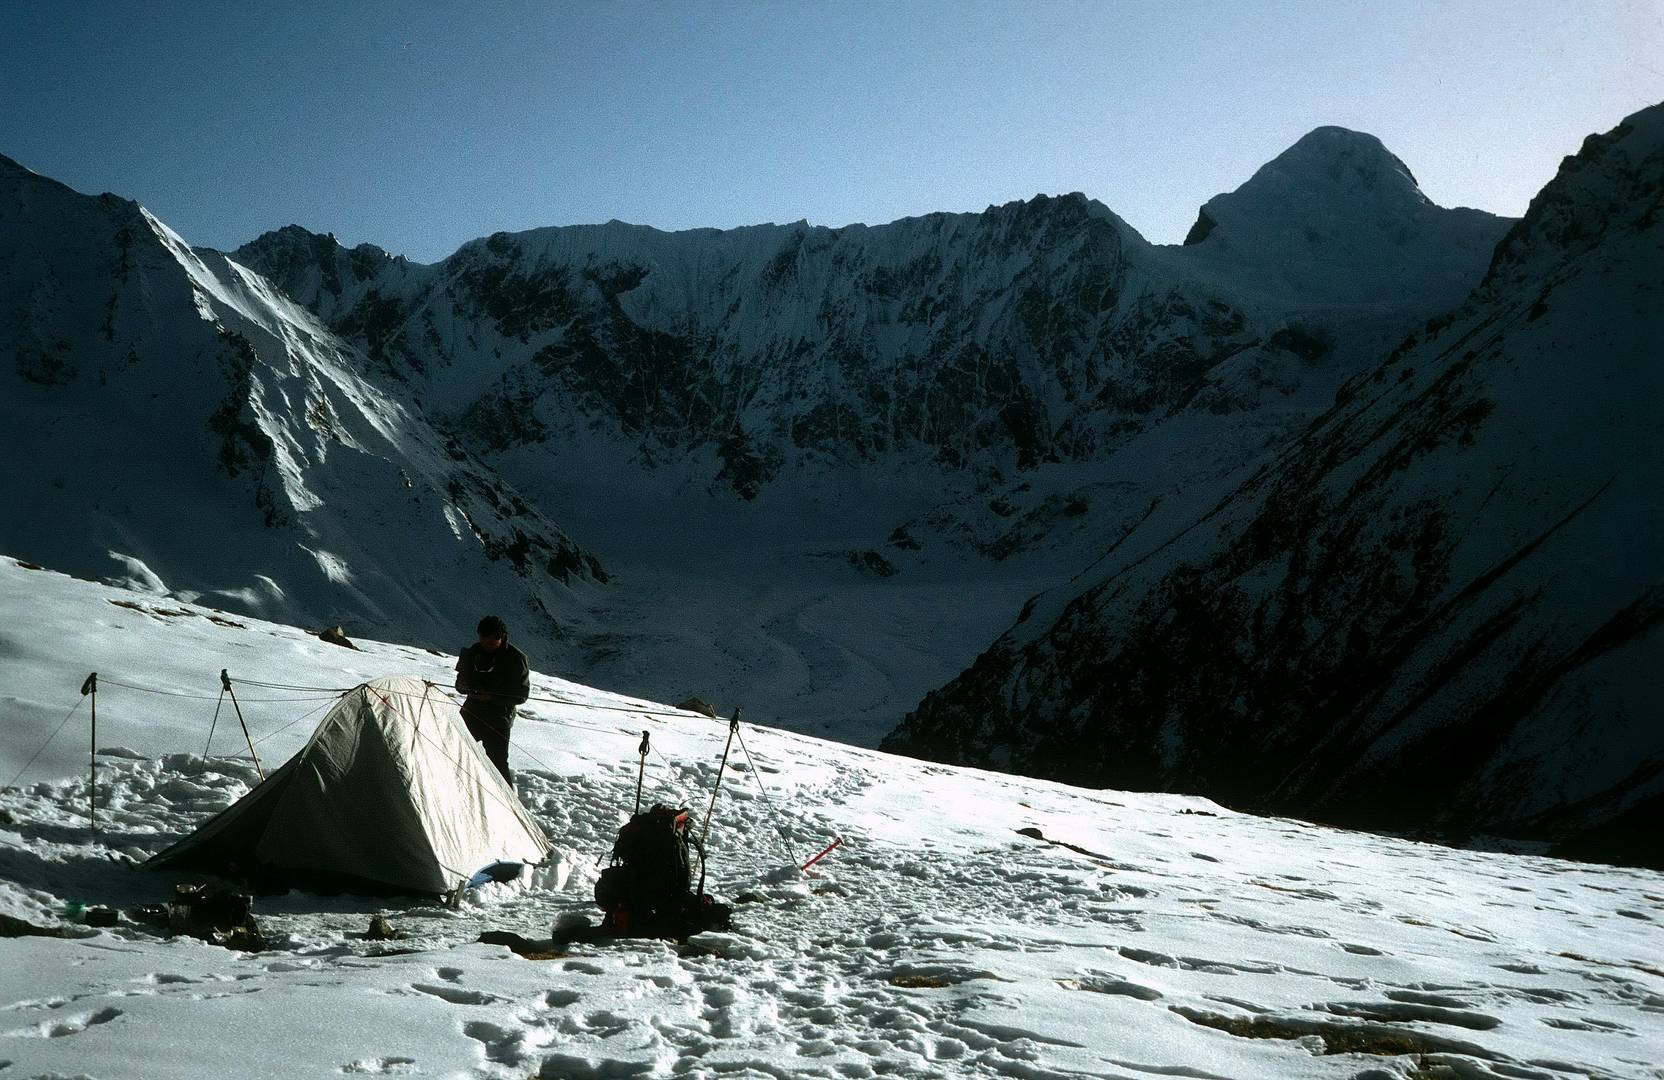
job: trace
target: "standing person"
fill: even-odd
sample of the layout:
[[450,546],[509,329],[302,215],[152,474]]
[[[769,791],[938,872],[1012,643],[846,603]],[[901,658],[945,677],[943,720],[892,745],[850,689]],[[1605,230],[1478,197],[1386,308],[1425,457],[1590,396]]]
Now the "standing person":
[[477,624],[478,641],[462,650],[457,663],[456,690],[467,695],[462,714],[470,734],[481,744],[487,756],[511,786],[513,782],[508,763],[510,731],[517,706],[528,699],[530,691],[528,658],[524,652],[508,642],[508,627],[500,617],[488,614]]

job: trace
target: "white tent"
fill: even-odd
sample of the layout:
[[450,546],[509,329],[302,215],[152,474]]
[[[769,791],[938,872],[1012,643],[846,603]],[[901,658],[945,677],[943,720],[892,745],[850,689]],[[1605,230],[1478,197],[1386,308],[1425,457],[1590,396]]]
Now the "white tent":
[[493,861],[540,863],[550,844],[466,729],[456,704],[435,686],[415,678],[393,677],[368,682],[351,691],[325,716],[305,747],[252,791],[183,840],[151,859],[147,865],[266,877],[286,882],[438,893],[451,889]]

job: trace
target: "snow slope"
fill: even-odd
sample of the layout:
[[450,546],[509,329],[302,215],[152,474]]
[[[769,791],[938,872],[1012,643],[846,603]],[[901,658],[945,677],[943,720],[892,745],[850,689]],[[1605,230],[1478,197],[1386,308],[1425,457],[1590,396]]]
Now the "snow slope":
[[967,673],[923,702],[885,747],[1087,782],[1204,792],[1234,804],[1297,811],[1352,823],[1556,839],[1592,855],[1664,863],[1657,823],[1664,796],[1664,728],[1660,728],[1654,678],[1664,660],[1664,560],[1657,539],[1664,527],[1664,310],[1658,293],[1664,267],[1664,105],[1587,141],[1498,247],[1487,277],[1467,303],[1412,334],[1373,371],[1346,384],[1331,412],[1226,500],[1181,528],[1149,529],[1128,539],[1070,585],[1043,598]]
[[[458,908],[293,893],[255,899],[271,951],[240,953],[130,925],[0,941],[0,1075],[170,1078],[359,1075],[522,1077],[713,1076],[1203,1077],[1236,1080],[1659,1078],[1664,1052],[1664,972],[1658,968],[1664,878],[1653,872],[1470,852],[1233,813],[1200,798],[1090,790],[903,759],[748,724],[716,806],[711,883],[736,905],[736,930],[697,936],[685,950],[654,941],[580,947],[552,959],[527,959],[477,940],[488,929],[543,939],[554,921],[587,911],[596,864],[632,800],[639,730],[653,731],[648,797],[706,801],[727,729],[707,719],[540,676],[514,742],[519,795],[561,850],[530,882],[492,887]],[[0,911],[47,927],[74,901],[125,906],[158,900],[177,878],[132,865],[240,795],[255,778],[238,736],[221,725],[209,757],[201,756],[222,666],[243,682],[243,707],[268,766],[299,747],[333,695],[255,688],[248,681],[331,688],[389,672],[447,679],[452,658],[371,641],[354,653],[290,628],[0,562],[0,779],[10,779],[60,725],[89,669],[99,669],[99,835],[88,834],[84,704],[0,804]],[[808,876],[792,868],[836,834],[847,841]],[[363,937],[376,912],[408,936],[390,943]]]
[[366,379],[361,356],[265,281],[217,252],[195,250],[142,207],[111,195],[89,198],[0,157],[0,385],[0,482],[10,494],[0,525],[0,546],[64,570],[295,621],[392,629],[418,639],[445,641],[466,632],[487,602],[550,637],[582,618],[582,586],[604,571],[541,512],[531,507],[463,447],[433,429],[414,398]]

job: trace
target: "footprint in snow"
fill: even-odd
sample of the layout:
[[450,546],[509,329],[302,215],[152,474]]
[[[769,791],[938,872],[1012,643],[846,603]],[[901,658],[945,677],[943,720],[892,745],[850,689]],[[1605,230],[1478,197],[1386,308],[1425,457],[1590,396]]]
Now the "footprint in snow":
[[1637,1037],[1633,1030],[1619,1023],[1586,1017],[1580,1018],[1548,1017],[1541,1020],[1545,1025],[1558,1029],[1623,1035],[1632,1038]]
[[1490,987],[1492,991],[1542,1005],[1551,1005],[1574,1004],[1587,1001],[1587,996],[1571,991],[1546,987]]
[[360,1059],[341,1067],[340,1072],[347,1074],[368,1074],[383,1075],[412,1072],[416,1063],[416,1059],[402,1056],[391,1056],[383,1058]]
[[34,1026],[9,1033],[18,1036],[26,1037],[57,1038],[73,1035],[91,1028],[114,1020],[123,1015],[123,1011],[110,1006],[95,1011],[43,1022]]
[[1492,1030],[1502,1024],[1501,1018],[1470,1010],[1443,1008],[1403,1001],[1385,1002],[1338,1002],[1323,1006],[1331,1013],[1384,1023],[1415,1021],[1453,1026],[1478,1031]]
[[1541,967],[1532,963],[1508,963],[1495,965],[1500,970],[1507,971],[1511,973],[1525,975],[1544,975],[1545,973]]
[[1283,971],[1278,965],[1267,963],[1237,963],[1192,957],[1180,957],[1121,945],[1118,950],[1126,959],[1151,966],[1171,968],[1210,974],[1235,975],[1243,973],[1260,974],[1275,974]]
[[1164,997],[1160,991],[1127,980],[1105,975],[1084,975],[1075,979],[1059,979],[1059,985],[1066,989],[1086,991],[1108,995],[1133,997],[1140,1000],[1153,1001]]
[[593,975],[602,975],[606,973],[605,968],[595,964],[583,961],[567,961],[563,966],[563,970],[580,974]]
[[50,998],[24,1000],[5,1005],[0,1011],[30,1011],[55,1009],[70,1003],[73,999],[67,997],[55,996]]
[[[543,1059],[538,1076],[555,1076],[577,1080],[601,1080],[605,1078],[628,1078],[658,1072],[659,1066],[652,1061],[633,1062],[603,1058],[599,1061],[573,1054],[553,1054]],[[691,1071],[700,1064],[698,1056],[680,1058],[671,1069],[674,1074],[681,1075]]]
[[522,1031],[508,1029],[496,1024],[482,1021],[473,1021],[463,1026],[463,1033],[481,1044],[487,1059],[500,1065],[515,1067],[521,1065],[525,1056],[522,1051],[526,1034]]
[[506,1000],[496,995],[481,991],[468,990],[452,985],[434,985],[417,983],[411,985],[410,989],[425,994],[436,997],[455,1005],[487,1005],[500,1003]]
[[621,1034],[635,1026],[635,1022],[614,1012],[604,1010],[576,1016],[569,1016],[559,1024],[561,1032],[570,1035],[583,1035],[605,1039]]
[[1366,956],[1380,956],[1387,955],[1381,950],[1370,946],[1350,943],[1341,943],[1340,947],[1348,953]]
[[1470,1002],[1445,995],[1418,990],[1386,990],[1384,996],[1393,1001],[1425,1005],[1449,1009],[1468,1009],[1472,1007]]

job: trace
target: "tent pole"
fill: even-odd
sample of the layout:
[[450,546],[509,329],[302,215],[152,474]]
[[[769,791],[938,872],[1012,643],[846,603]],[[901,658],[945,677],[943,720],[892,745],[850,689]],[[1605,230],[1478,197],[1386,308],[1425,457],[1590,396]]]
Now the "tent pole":
[[97,672],[88,674],[81,688],[82,696],[91,695],[91,713],[89,771],[89,823],[91,831],[97,833],[96,814],[96,783],[97,721]]
[[229,693],[256,767],[259,776],[262,782],[267,778],[256,752],[238,703],[227,669],[221,669],[222,688],[225,692]]

